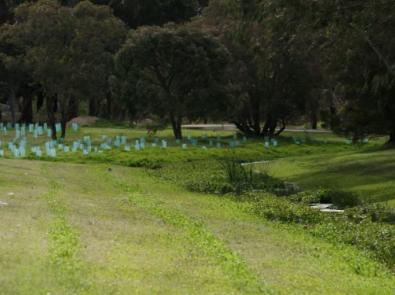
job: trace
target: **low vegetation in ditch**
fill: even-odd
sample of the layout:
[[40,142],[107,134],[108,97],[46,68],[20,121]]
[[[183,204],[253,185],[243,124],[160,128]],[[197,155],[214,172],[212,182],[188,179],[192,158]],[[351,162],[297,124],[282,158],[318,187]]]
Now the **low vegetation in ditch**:
[[[348,191],[328,189],[324,189],[308,191],[302,191],[296,184],[288,183],[275,178],[264,172],[257,173],[241,159],[230,157],[217,161],[210,160],[173,165],[168,165],[164,168],[154,172],[154,174],[167,180],[175,181],[192,191],[208,193],[212,193],[250,203],[249,209],[255,214],[272,221],[283,223],[293,224],[315,236],[322,238],[333,243],[342,243],[352,245],[363,251],[367,251],[374,258],[386,264],[390,268],[395,270],[395,228],[391,223],[395,221],[395,210],[383,204],[373,204],[365,203],[354,193]],[[330,203],[339,209],[344,209],[344,213],[324,213],[310,207],[314,203]]]

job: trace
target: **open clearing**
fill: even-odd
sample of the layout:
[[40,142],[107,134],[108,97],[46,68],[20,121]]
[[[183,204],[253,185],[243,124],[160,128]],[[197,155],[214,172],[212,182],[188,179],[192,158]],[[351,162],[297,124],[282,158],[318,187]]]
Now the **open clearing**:
[[[2,294],[198,294],[263,294],[272,292],[282,294],[391,294],[395,285],[395,279],[379,265],[351,247],[333,245],[311,237],[289,226],[282,226],[267,222],[248,213],[248,204],[238,203],[225,198],[188,192],[181,188],[158,180],[141,169],[104,165],[52,163],[22,160],[1,160],[0,169],[8,173],[0,173],[0,200],[9,204],[0,208],[0,282]],[[361,265],[373,264],[378,270],[367,273],[358,271]]]

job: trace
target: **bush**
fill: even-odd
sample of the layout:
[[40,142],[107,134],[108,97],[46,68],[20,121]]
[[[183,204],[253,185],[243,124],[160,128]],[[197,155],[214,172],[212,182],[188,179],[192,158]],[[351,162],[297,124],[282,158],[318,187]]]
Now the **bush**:
[[333,204],[337,207],[342,209],[356,206],[361,205],[361,201],[357,195],[351,192],[344,191],[338,190],[319,190],[315,191],[308,191],[296,194],[290,197],[290,200],[294,202],[300,202],[304,204],[321,203],[329,203]]
[[275,197],[267,196],[263,196],[254,206],[253,211],[257,214],[267,219],[276,221],[296,223],[305,225],[318,223],[321,220],[319,211],[315,210],[303,205],[298,204],[294,204],[285,199],[280,199]]
[[238,189],[236,188],[230,184],[224,181],[218,180],[217,181],[213,180],[201,180],[199,181],[190,181],[186,182],[185,186],[188,190],[196,192],[208,193],[221,194],[233,193]]
[[360,206],[346,210],[346,213],[349,219],[353,220],[356,222],[360,222],[366,219],[373,222],[391,223],[394,224],[395,222],[395,209],[387,206],[384,204],[371,204],[364,206]]
[[338,207],[339,208],[348,208],[356,206],[361,204],[361,201],[358,196],[354,193],[345,191],[337,190],[323,190],[320,196],[320,202],[323,203],[331,203]]
[[235,158],[231,158],[229,159],[223,160],[220,162],[226,182],[232,187],[234,188],[233,192],[239,195],[245,192],[257,190],[263,191],[274,192],[281,194],[291,193],[294,192],[294,186],[283,182],[274,178],[270,176],[264,172],[257,173],[252,170],[252,168],[245,165],[243,165],[242,161]]
[[289,200],[295,203],[301,203],[307,205],[315,203],[320,203],[321,201],[321,196],[322,192],[320,191],[304,191],[306,192],[301,192],[297,194],[295,194],[289,197]]

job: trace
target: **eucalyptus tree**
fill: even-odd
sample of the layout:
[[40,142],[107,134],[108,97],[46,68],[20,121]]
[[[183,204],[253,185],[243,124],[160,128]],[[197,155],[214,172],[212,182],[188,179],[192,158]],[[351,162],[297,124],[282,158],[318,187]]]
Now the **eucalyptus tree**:
[[182,138],[182,132],[181,128],[183,120],[188,117],[198,116],[220,108],[224,96],[222,90],[226,88],[227,82],[224,73],[229,62],[227,50],[215,39],[209,35],[200,31],[183,26],[178,27],[172,25],[163,27],[142,27],[132,32],[127,41],[116,57],[117,88],[128,104],[133,106],[135,114],[140,110],[147,111],[168,119],[172,125],[174,136],[178,139]]
[[231,119],[241,131],[249,135],[271,137],[282,132],[287,124],[297,119],[304,113],[306,101],[310,98],[313,85],[309,58],[305,49],[305,40],[297,35],[301,30],[301,25],[296,17],[299,7],[294,7],[285,2],[271,1],[252,1],[221,0],[210,2],[209,6],[204,12],[202,18],[196,20],[197,25],[206,30],[214,31],[231,52],[233,58],[231,75],[233,84],[233,98],[229,103],[228,114]]
[[25,87],[32,82],[32,78],[29,72],[29,67],[26,61],[26,51],[24,46],[16,41],[17,37],[15,34],[14,26],[7,24],[3,24],[0,28],[0,81],[2,92],[7,98],[7,104],[10,106],[11,120],[14,125],[17,121],[16,114],[17,100],[18,96]]
[[342,133],[350,135],[356,140],[372,134],[388,135],[391,143],[395,144],[395,41],[393,37],[395,26],[395,2],[383,0],[377,1],[370,0],[364,1],[358,0],[353,2],[341,1],[320,1],[316,5],[321,7],[321,13],[315,18],[325,20],[321,23],[324,33],[326,49],[321,52],[326,55],[327,67],[327,75],[338,84],[336,92],[342,103],[336,118],[336,130]]
[[19,6],[15,11],[16,24],[10,25],[14,40],[14,44],[25,49],[25,58],[35,82],[41,86],[45,95],[49,123],[53,129],[53,134],[56,138],[55,127],[55,112],[59,107],[62,130],[61,138],[65,136],[67,122],[70,118],[69,106],[73,101],[100,95],[106,92],[107,82],[112,63],[112,56],[122,44],[125,33],[125,29],[123,23],[113,16],[109,7],[95,5],[88,1],[84,1],[73,7],[65,7],[56,1],[48,0],[42,0],[35,3],[26,3]]

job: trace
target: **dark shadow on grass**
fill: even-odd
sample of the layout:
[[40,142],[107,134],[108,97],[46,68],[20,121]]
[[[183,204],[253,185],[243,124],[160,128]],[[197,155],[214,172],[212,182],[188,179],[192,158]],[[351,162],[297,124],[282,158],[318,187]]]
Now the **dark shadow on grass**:
[[[325,167],[326,163],[322,163],[322,169],[320,166],[318,171],[315,169],[320,165],[316,163],[312,165],[315,171],[298,174],[297,176],[290,176],[289,180],[299,184],[305,189],[316,188],[327,188],[354,191],[359,193],[357,187],[363,185],[369,185],[376,186],[383,185],[383,190],[368,192],[364,193],[364,195],[360,195],[361,198],[369,202],[389,201],[395,198],[395,160],[389,159],[387,155],[376,156],[373,160],[368,159],[352,160],[336,164],[331,163],[329,167]],[[393,182],[393,187],[387,183]],[[347,183],[347,179],[350,179],[350,183]]]

